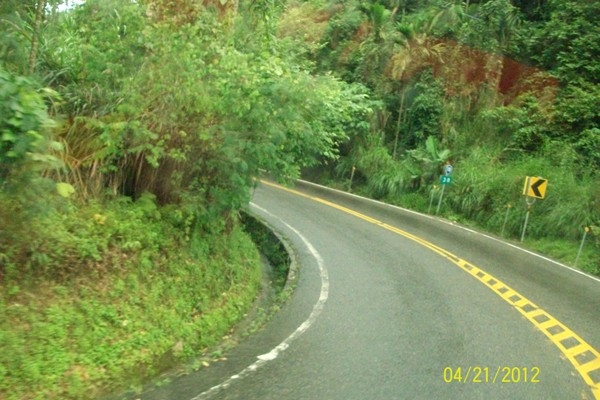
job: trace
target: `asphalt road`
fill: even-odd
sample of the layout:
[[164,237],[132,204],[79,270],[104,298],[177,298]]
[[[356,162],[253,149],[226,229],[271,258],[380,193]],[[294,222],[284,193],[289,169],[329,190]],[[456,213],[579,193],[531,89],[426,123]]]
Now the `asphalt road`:
[[299,182],[294,192],[262,183],[254,194],[252,210],[286,238],[294,250],[299,269],[298,285],[291,299],[264,329],[248,338],[227,355],[227,360],[131,398],[147,400],[174,399],[188,400],[213,399],[589,399],[600,398],[600,281],[485,235],[429,217]]

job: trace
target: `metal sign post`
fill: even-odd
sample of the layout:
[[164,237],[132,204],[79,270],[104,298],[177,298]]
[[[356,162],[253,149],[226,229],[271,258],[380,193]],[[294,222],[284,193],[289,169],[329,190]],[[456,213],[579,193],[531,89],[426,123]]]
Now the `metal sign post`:
[[522,243],[524,240],[525,234],[528,223],[530,213],[532,205],[535,203],[536,198],[526,197],[527,210],[525,219],[520,240]]
[[591,228],[586,226],[584,229],[584,232],[582,240],[578,251],[576,257],[574,264],[574,267],[576,267],[585,242],[588,232],[590,232]]
[[447,184],[442,184],[442,190],[440,195],[439,198],[436,210],[436,214],[439,214],[441,206],[442,200],[444,193],[446,185]]
[[432,204],[433,204],[434,194],[437,188],[436,184],[435,186],[434,184],[430,192],[430,200],[428,210],[428,214],[432,213],[431,212]]
[[504,221],[501,232],[501,237],[505,236],[504,235],[506,225],[508,220],[509,212],[512,207],[512,204],[508,204],[507,207],[505,216]]
[[440,182],[442,186],[442,190],[439,198],[437,207],[436,212],[436,214],[439,214],[443,197],[445,189],[445,187],[451,183],[452,181],[451,174],[453,169],[452,165],[448,164],[446,164],[444,168],[444,171],[445,175],[440,176]]
[[348,192],[351,192],[352,188],[353,181],[356,169],[355,165],[354,167],[353,165],[351,172],[350,180],[348,188]]

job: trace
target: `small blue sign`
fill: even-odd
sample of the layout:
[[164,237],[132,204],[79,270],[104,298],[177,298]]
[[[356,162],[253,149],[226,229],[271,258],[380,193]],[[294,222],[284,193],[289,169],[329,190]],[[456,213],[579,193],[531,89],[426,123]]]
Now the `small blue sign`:
[[445,175],[449,175],[451,174],[453,170],[453,166],[450,164],[446,164],[444,167],[444,169]]
[[450,175],[442,175],[440,178],[440,183],[444,185],[447,185],[451,183],[452,179]]

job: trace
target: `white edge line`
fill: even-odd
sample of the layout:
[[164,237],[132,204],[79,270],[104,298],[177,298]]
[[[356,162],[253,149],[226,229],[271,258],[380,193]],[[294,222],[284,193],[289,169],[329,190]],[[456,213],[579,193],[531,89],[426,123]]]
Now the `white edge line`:
[[596,281],[600,283],[600,278],[589,274],[585,272],[561,263],[557,261],[510,243],[484,233],[479,232],[451,222],[412,210],[365,197],[335,189],[329,187],[304,180],[299,179],[296,181],[309,185],[318,187],[344,195],[372,202],[387,207],[400,210],[426,218],[439,221],[451,226],[479,235],[519,250],[547,261]]
[[268,353],[257,356],[257,361],[247,367],[243,370],[217,385],[197,395],[189,400],[203,400],[230,386],[233,381],[243,378],[256,370],[268,362],[275,359],[290,346],[290,344],[310,328],[320,315],[328,298],[329,292],[329,281],[328,272],[321,256],[308,240],[297,230],[263,208],[251,202],[250,205],[265,214],[273,218],[278,220],[300,238],[311,254],[317,260],[321,282],[321,287],[319,299],[315,304],[309,317],[290,335]]

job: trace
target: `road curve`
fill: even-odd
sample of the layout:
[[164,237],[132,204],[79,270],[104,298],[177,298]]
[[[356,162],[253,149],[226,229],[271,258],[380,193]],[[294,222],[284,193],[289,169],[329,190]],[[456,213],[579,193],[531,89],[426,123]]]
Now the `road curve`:
[[266,221],[292,245],[300,267],[297,287],[290,301],[263,329],[246,340],[227,355],[228,360],[175,380],[171,384],[131,397],[144,400],[175,399],[189,400],[212,399],[499,399],[600,399],[600,281],[485,235],[427,216],[301,182],[292,191],[265,182],[255,191],[252,211]]

